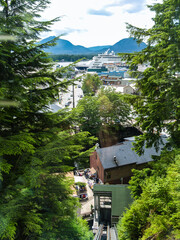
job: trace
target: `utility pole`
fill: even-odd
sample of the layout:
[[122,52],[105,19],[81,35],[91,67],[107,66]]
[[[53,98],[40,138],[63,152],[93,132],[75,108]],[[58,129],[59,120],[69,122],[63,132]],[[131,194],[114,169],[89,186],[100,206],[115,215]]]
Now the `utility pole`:
[[74,84],[74,82],[72,86],[73,98],[73,108],[75,108],[75,95]]

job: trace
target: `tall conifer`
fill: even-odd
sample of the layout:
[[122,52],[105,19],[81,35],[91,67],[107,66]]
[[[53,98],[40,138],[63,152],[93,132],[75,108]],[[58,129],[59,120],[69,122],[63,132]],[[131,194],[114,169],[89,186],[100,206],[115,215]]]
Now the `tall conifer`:
[[[146,140],[147,145],[151,146],[154,142],[158,148],[159,137],[162,131],[166,131],[171,137],[171,142],[175,147],[180,146],[180,65],[180,0],[164,0],[162,4],[158,3],[148,7],[155,12],[154,23],[153,27],[147,30],[145,29],[140,29],[128,24],[128,28],[130,32],[131,36],[135,37],[140,42],[144,40],[147,41],[147,46],[145,49],[138,53],[127,56],[133,75],[137,77],[137,86],[140,92],[140,96],[134,96],[132,102],[138,114],[137,122],[140,126],[144,133],[138,139],[137,151],[141,152],[143,144]],[[136,71],[138,64],[147,64],[150,66],[142,73]]]
[[[154,23],[153,27],[147,30],[137,28],[131,25],[127,25],[131,34],[140,42],[145,38],[148,44],[147,48],[138,53],[127,56],[133,74],[138,77],[137,84],[140,94],[131,98],[134,108],[138,112],[137,122],[143,131],[143,135],[139,136],[136,146],[136,152],[143,153],[143,146],[146,141],[148,147],[154,144],[157,148],[162,131],[169,133],[169,146],[168,150],[162,152],[160,157],[156,157],[153,162],[149,163],[148,168],[141,170],[133,170],[133,176],[130,182],[130,187],[135,199],[130,208],[121,219],[118,225],[119,238],[123,240],[153,239],[158,240],[172,239],[176,240],[180,239],[180,206],[179,202],[180,176],[180,156],[179,152],[180,142],[180,0],[163,0],[163,2],[150,6],[150,10],[155,11]],[[143,72],[136,71],[138,64],[149,64],[149,67]]]
[[0,18],[0,30],[1,34],[12,37],[13,41],[5,40],[0,42],[0,239],[16,239],[20,240],[31,239],[89,239],[91,234],[88,233],[86,224],[76,216],[76,207],[79,203],[72,197],[71,182],[65,178],[65,171],[72,170],[74,161],[78,161],[80,155],[84,157],[88,156],[88,151],[82,154],[83,149],[87,147],[88,143],[92,145],[93,139],[88,138],[88,133],[81,133],[72,135],[70,131],[64,131],[63,126],[67,125],[62,120],[60,114],[52,114],[48,109],[49,104],[53,102],[57,99],[59,92],[65,90],[72,81],[62,80],[62,74],[60,70],[53,70],[53,64],[46,53],[42,50],[55,42],[40,45],[36,43],[42,31],[48,31],[50,26],[59,19],[57,18],[51,21],[39,21],[40,15],[38,13],[44,10],[50,1],[44,0],[1,0],[0,4],[2,11]]

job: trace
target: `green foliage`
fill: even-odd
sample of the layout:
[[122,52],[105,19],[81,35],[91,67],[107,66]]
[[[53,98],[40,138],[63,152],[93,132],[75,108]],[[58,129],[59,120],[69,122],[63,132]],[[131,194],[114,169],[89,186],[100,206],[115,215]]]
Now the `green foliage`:
[[78,182],[74,183],[79,186],[85,187],[86,185],[86,183]]
[[79,100],[77,107],[73,110],[72,114],[75,115],[75,119],[76,118],[78,123],[80,123],[80,129],[83,131],[87,131],[91,133],[91,135],[97,136],[97,134],[100,128],[101,124],[100,116],[99,111],[99,104],[98,100],[96,96],[90,97],[92,96],[85,96],[83,99]]
[[[1,225],[0,234],[0,239],[23,239],[28,236],[32,239],[36,239],[47,234],[47,236],[53,236],[52,239],[56,239],[59,235],[64,236],[68,235],[66,230],[64,234],[60,230],[65,223],[68,227],[73,223],[72,230],[75,237],[79,236],[79,240],[84,234],[80,231],[79,226],[75,224],[77,221],[75,206],[79,206],[77,200],[71,196],[72,194],[71,187],[73,183],[65,178],[65,172],[72,170],[74,167],[74,161],[85,164],[92,149],[87,149],[88,143],[89,146],[94,144],[94,137],[88,137],[88,133],[82,132],[75,134],[71,131],[60,131],[57,127],[46,129],[46,132],[40,131],[33,134],[33,142],[30,138],[33,149],[33,152],[23,147],[23,150],[18,151],[25,145],[29,138],[18,139],[18,135],[15,143],[11,147],[9,152],[10,146],[2,145],[4,155],[2,156],[1,167],[2,185],[0,201]],[[53,121],[53,114],[49,120],[52,127]],[[56,115],[54,115],[56,125],[57,123]]]
[[129,104],[126,103],[123,98],[122,95],[116,92],[112,89],[105,89],[107,90],[102,89],[96,96],[86,96],[78,102],[77,108],[72,112],[76,117],[77,121],[79,121],[80,125],[80,129],[83,131],[87,131],[91,133],[91,135],[98,136],[99,134],[100,129],[101,129],[106,126],[111,126],[119,128],[121,125],[121,127],[129,122],[129,118],[130,110]]
[[[155,4],[149,8],[155,12],[154,25],[151,29],[140,29],[128,24],[129,33],[141,42],[146,38],[148,45],[145,49],[138,53],[124,56],[129,62],[130,67],[133,76],[137,77],[137,86],[141,95],[128,98],[138,115],[137,119],[137,123],[141,128],[144,134],[136,138],[135,150],[142,155],[144,143],[148,147],[154,144],[157,150],[159,146],[160,135],[163,130],[169,132],[169,141],[167,145],[171,151],[164,151],[161,156],[156,158],[154,162],[150,163],[149,167],[140,171],[134,170],[134,175],[130,182],[130,187],[135,200],[130,208],[123,216],[118,224],[118,230],[119,238],[123,240],[134,240],[138,239],[147,240],[153,239],[162,240],[172,239],[176,240],[180,239],[180,169],[180,120],[180,79],[179,75],[180,69],[179,59],[180,53],[180,4],[179,0],[165,0],[161,3]],[[143,73],[139,72],[137,66],[143,63],[149,63],[150,65]]]
[[101,89],[101,90],[98,94],[98,99],[100,103],[100,113],[103,123],[107,123],[109,125],[120,125],[122,126],[127,124],[130,123],[130,117],[129,115],[131,111],[130,109],[130,105],[124,100],[124,96],[119,93],[117,93],[114,89],[108,88],[110,89]]
[[[56,100],[60,91],[65,91],[72,82],[65,80],[60,80],[63,74],[60,69],[53,71],[53,63],[48,56],[42,49],[55,44],[56,39],[48,43],[39,45],[34,43],[39,37],[40,32],[48,30],[55,20],[43,22],[39,21],[39,12],[45,9],[49,2],[48,0],[35,0],[26,1],[2,0],[0,3],[3,13],[0,17],[0,31],[4,34],[11,35],[16,37],[16,41],[5,40],[5,41],[0,40],[0,101],[0,144],[0,239],[6,240],[45,239],[93,239],[85,222],[77,217],[77,208],[79,204],[78,200],[72,197],[72,192],[71,187],[74,183],[66,177],[66,173],[74,168],[74,162],[78,162],[83,165],[87,164],[87,160],[94,144],[95,139],[89,136],[88,132],[75,133],[72,127],[73,124],[68,113],[62,110],[56,114],[52,114],[49,110],[48,106]],[[68,225],[70,229],[68,233],[67,230]]]
[[[143,179],[136,173],[132,181],[131,189],[133,189],[133,183],[135,187],[137,182],[141,180],[142,193],[140,196],[138,191],[133,191],[134,195],[136,198],[131,207],[124,215],[118,225],[119,238],[123,240],[140,239],[144,240],[147,239],[179,239],[180,229],[179,221],[180,219],[180,206],[179,201],[180,193],[179,195],[180,183],[180,154],[179,150],[174,152],[173,153],[174,157],[172,162],[168,165],[161,165],[161,161],[164,162],[165,155],[158,161],[158,165],[164,170],[161,176],[156,168],[156,162],[155,164],[155,168],[152,168],[152,172],[151,176],[147,176]],[[148,171],[148,169],[138,173],[142,176]],[[172,156],[172,152],[166,153],[167,159]]]
[[146,168],[140,171],[135,169],[132,170],[133,176],[132,176],[130,181],[129,182],[130,186],[129,187],[131,190],[131,194],[132,194],[134,199],[138,199],[141,195],[142,191],[142,186],[143,182],[148,176],[152,175],[152,170],[150,168]]
[[89,229],[86,221],[79,218],[78,218],[75,220],[74,220],[70,218],[65,220],[64,219],[63,225],[59,225],[58,231],[57,229],[56,232],[54,232],[48,231],[43,234],[42,237],[38,238],[41,240],[46,240],[44,239],[51,240],[57,239],[56,235],[57,237],[58,235],[58,239],[63,240],[71,240],[69,239],[76,240],[87,240],[85,239],[92,240],[93,238],[93,233],[89,231]]
[[154,158],[154,161],[149,163],[148,166],[148,168],[144,168],[144,169],[140,171],[135,169],[132,170],[133,174],[129,183],[130,184],[129,188],[130,188],[134,199],[138,199],[141,195],[142,191],[142,187],[145,179],[151,176],[153,176],[166,177],[167,173],[168,172],[166,172],[169,165],[170,164],[174,162],[175,154],[174,150],[170,152],[165,150],[161,153],[161,157],[158,157]]
[[[155,4],[149,8],[155,12],[154,25],[151,29],[140,29],[128,24],[129,33],[141,42],[142,40],[147,39],[148,46],[140,52],[135,54],[126,55],[126,58],[129,62],[130,67],[133,76],[137,77],[137,87],[141,95],[134,97],[134,101],[131,101],[138,115],[137,119],[137,124],[141,127],[143,134],[137,140],[136,150],[140,153],[143,152],[142,147],[146,141],[146,146],[151,146],[154,142],[158,149],[159,136],[164,128],[171,136],[171,144],[177,147],[180,145],[180,132],[179,128],[180,110],[180,78],[179,74],[180,70],[180,63],[179,59],[180,53],[180,5],[179,0],[164,0],[162,4]],[[151,65],[142,73],[137,71],[135,67],[143,63],[148,63]]]
[[102,82],[97,74],[91,75],[93,74],[87,74],[83,80],[82,85],[82,90],[85,96],[94,96],[99,88],[102,86]]

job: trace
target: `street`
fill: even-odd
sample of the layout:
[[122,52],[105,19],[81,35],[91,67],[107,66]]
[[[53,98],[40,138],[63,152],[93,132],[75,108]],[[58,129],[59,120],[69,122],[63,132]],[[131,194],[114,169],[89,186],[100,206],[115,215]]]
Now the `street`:
[[95,207],[94,206],[94,201],[93,192],[90,188],[88,184],[88,180],[84,177],[86,176],[82,176],[84,182],[86,182],[87,189],[88,199],[89,200],[82,200],[81,203],[81,213],[80,211],[81,216],[89,215],[91,212],[91,208],[92,208],[91,206]]

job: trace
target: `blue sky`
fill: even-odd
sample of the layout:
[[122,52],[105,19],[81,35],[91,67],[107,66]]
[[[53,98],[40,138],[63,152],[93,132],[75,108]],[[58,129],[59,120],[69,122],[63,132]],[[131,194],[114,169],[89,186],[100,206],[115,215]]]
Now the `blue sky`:
[[153,24],[152,17],[154,17],[154,13],[150,11],[147,7],[147,5],[162,2],[162,0],[51,0],[51,4],[49,6],[42,15],[42,19],[50,20],[51,19],[60,16],[62,21],[55,23],[51,29],[51,32],[41,34],[42,39],[49,36],[55,36],[63,34],[62,38],[71,41],[75,45],[82,45],[86,47],[101,45],[110,45],[114,44],[120,40],[124,38],[129,37],[129,33],[126,30],[126,22],[138,27],[146,28],[150,28]]

